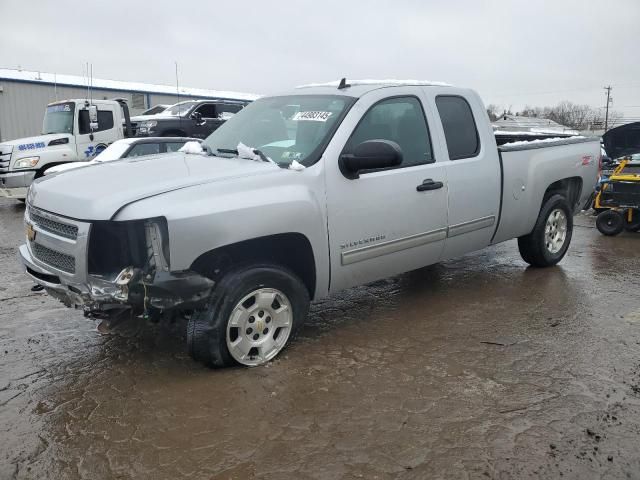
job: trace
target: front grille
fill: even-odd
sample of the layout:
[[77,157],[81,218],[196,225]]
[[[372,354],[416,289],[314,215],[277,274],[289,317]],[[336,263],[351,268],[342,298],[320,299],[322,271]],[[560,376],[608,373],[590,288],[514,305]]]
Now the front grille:
[[37,259],[46,264],[68,273],[75,274],[75,260],[73,256],[58,252],[34,242],[30,244],[34,255]]
[[10,161],[10,155],[0,155],[0,173],[4,173],[8,171],[9,171]]
[[77,239],[78,233],[78,227],[53,220],[45,217],[30,209],[29,212],[29,216],[33,223],[42,229],[47,231],[73,240]]

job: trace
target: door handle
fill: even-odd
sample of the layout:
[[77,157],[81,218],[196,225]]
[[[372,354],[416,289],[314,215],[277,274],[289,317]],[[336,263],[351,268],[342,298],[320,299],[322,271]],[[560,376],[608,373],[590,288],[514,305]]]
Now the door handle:
[[425,179],[422,184],[418,185],[415,189],[420,192],[423,191],[427,191],[439,189],[443,187],[443,182],[439,181],[435,181],[431,179]]

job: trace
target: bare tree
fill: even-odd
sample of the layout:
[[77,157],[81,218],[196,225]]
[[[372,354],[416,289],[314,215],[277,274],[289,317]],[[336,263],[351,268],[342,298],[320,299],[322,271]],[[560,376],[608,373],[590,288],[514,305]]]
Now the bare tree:
[[[525,117],[531,117],[543,119],[548,119],[556,122],[561,125],[578,130],[585,130],[592,129],[596,130],[604,128],[605,118],[602,109],[594,108],[584,104],[576,104],[565,100],[554,106],[537,107],[526,105],[517,115]],[[512,115],[511,108],[506,109],[494,104],[487,105],[487,110],[492,122],[501,117],[504,113]],[[623,123],[622,115],[618,112],[609,111],[609,126],[611,127],[619,125]]]
[[617,111],[609,111],[609,115],[608,124],[609,128],[611,128],[622,125],[628,122],[624,120],[624,116],[621,112]]
[[494,104],[490,104],[486,106],[487,113],[491,122],[495,121],[499,118],[502,113],[502,108],[497,105]]

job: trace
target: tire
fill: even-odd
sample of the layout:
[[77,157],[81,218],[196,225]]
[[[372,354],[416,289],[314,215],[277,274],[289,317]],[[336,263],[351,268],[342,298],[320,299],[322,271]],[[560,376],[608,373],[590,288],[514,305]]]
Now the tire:
[[631,232],[636,232],[640,231],[640,210],[633,208],[632,219],[629,223],[627,213],[623,214],[624,224],[624,230]]
[[613,236],[617,235],[623,231],[625,221],[622,215],[618,212],[614,210],[608,210],[599,214],[596,220],[596,228],[604,235],[609,236]]
[[297,334],[308,314],[310,299],[308,289],[297,276],[285,268],[272,265],[254,265],[228,272],[218,283],[206,307],[193,313],[187,326],[187,340],[189,353],[197,361],[214,368],[236,365],[255,366],[264,364],[277,356]]
[[518,238],[518,244],[520,255],[524,261],[534,267],[547,267],[555,265],[565,256],[571,241],[573,228],[573,215],[570,205],[564,196],[556,194],[546,200],[541,209],[533,230],[530,234]]

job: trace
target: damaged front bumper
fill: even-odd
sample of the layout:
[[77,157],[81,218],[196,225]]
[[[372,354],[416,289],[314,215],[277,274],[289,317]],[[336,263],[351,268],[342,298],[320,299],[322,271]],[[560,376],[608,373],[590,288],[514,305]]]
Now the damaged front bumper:
[[[171,272],[163,248],[163,234],[157,220],[139,220],[140,229],[135,229],[142,244],[143,254],[147,261],[129,265],[126,258],[117,257],[117,249],[107,249],[108,242],[90,247],[90,232],[98,239],[109,234],[109,228],[98,228],[97,224],[64,217],[33,207],[29,204],[25,211],[27,242],[19,248],[19,258],[25,268],[27,275],[45,288],[47,292],[70,307],[82,308],[89,313],[100,313],[115,309],[132,309],[137,314],[147,313],[151,310],[162,311],[175,308],[186,309],[197,308],[205,303],[214,285],[213,281],[192,271]],[[105,260],[109,264],[102,271],[114,273],[97,274],[95,264]],[[116,241],[113,236],[107,238]]]
[[160,310],[166,310],[174,308],[192,309],[204,305],[214,286],[213,281],[194,272],[158,272],[152,276],[144,277],[141,271],[127,266],[116,278],[111,280],[89,276],[85,283],[76,283],[52,269],[48,270],[37,264],[26,244],[19,247],[19,258],[26,270],[27,275],[36,283],[43,286],[48,293],[69,307],[81,308],[89,312],[105,312],[116,309],[139,307],[143,309],[150,307]]

